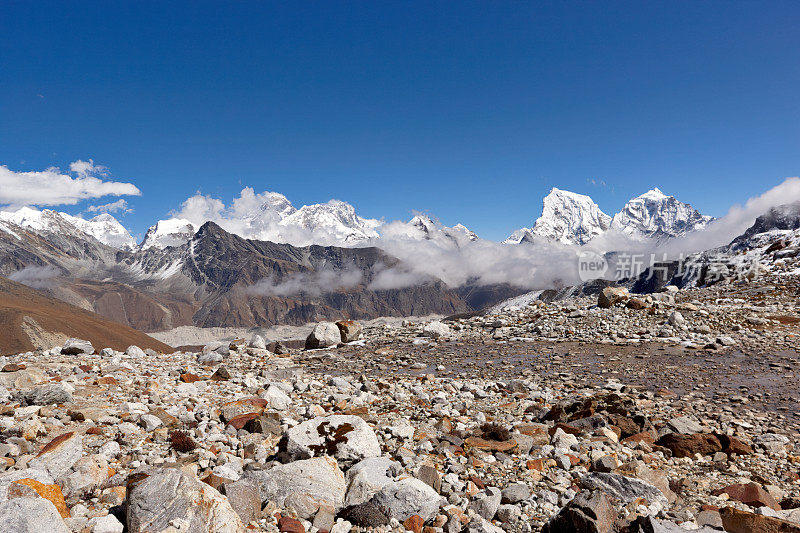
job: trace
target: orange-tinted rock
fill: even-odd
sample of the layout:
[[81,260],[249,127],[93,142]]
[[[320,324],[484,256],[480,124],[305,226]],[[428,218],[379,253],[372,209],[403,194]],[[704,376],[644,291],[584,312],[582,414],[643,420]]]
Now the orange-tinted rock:
[[670,433],[660,438],[655,444],[662,446],[670,450],[675,458],[692,457],[698,453],[704,456],[722,451],[722,445],[717,437],[713,434],[699,433],[688,435],[683,435],[674,433]]
[[411,531],[414,533],[421,533],[423,528],[424,522],[422,518],[418,515],[413,515],[403,522],[403,525],[407,531]]
[[528,460],[526,465],[529,470],[534,470],[539,472],[544,471],[545,468],[543,459],[539,458],[535,458],[537,459]]
[[70,513],[67,507],[60,487],[54,484],[50,485],[43,484],[33,479],[25,478],[12,483],[26,486],[34,490],[39,496],[52,502],[62,517],[66,518],[70,517]]
[[185,383],[193,383],[201,380],[201,378],[195,374],[191,373],[185,373],[180,375],[180,380]]
[[114,386],[119,385],[118,381],[112,376],[105,376],[97,379],[97,385],[105,385]]
[[753,482],[745,484],[733,484],[714,491],[713,495],[727,494],[729,498],[746,504],[752,507],[759,507],[766,506],[774,510],[781,510],[780,504],[775,499],[775,498],[759,485]]
[[725,531],[731,533],[800,533],[800,525],[775,518],[739,510],[731,507],[721,509],[720,513]]
[[650,444],[654,444],[655,440],[653,436],[650,432],[641,432],[622,439],[621,443],[629,446],[634,445],[639,442],[644,442]]
[[261,416],[257,413],[248,413],[241,415],[237,416],[228,421],[228,424],[238,430],[242,429],[249,422]]
[[281,515],[278,520],[278,528],[281,533],[305,533],[305,529],[302,523],[298,520],[287,516]]
[[743,442],[735,437],[722,434],[716,434],[721,444],[723,449],[722,451],[729,455],[735,454],[740,455],[748,455],[753,453],[753,450],[751,446]]

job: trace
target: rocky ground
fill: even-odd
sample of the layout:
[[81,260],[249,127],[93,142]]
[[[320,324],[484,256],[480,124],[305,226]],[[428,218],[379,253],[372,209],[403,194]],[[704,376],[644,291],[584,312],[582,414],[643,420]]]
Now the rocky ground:
[[474,317],[361,326],[351,322],[317,324],[307,341],[309,350],[287,349],[256,338],[192,352],[162,354],[131,347],[123,353],[74,341],[50,351],[20,354],[0,361],[0,531],[176,532],[405,530],[435,532],[480,531],[733,531],[800,531],[800,466],[797,367],[797,278],[767,275],[755,281],[636,297],[614,288],[595,296],[554,303],[539,302]]

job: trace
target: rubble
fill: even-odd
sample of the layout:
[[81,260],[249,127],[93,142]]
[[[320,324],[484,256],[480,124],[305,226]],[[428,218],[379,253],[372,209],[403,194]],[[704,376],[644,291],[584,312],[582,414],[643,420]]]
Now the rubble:
[[[547,303],[540,300],[475,316],[360,325],[360,338],[347,342],[340,325],[326,350],[267,351],[265,339],[226,343],[220,348],[170,354],[106,350],[67,355],[62,349],[14,355],[3,363],[0,418],[0,516],[21,531],[233,531],[423,531],[430,533],[481,531],[677,532],[687,530],[800,531],[800,465],[796,343],[798,320],[792,279],[767,278],[742,285],[684,289],[639,297],[644,307],[630,306],[631,297],[601,309],[594,295]],[[747,320],[757,314],[767,325]]]

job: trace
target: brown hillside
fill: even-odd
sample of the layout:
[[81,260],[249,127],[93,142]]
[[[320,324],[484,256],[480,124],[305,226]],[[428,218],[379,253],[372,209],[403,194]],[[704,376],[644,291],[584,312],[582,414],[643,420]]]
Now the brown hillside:
[[97,350],[108,347],[123,351],[130,345],[136,345],[144,349],[149,348],[162,352],[169,353],[173,351],[171,347],[127,326],[106,319],[97,314],[46,296],[33,289],[0,276],[0,355],[14,354],[41,348],[49,348],[48,344],[60,344],[66,337],[76,337],[90,341]]

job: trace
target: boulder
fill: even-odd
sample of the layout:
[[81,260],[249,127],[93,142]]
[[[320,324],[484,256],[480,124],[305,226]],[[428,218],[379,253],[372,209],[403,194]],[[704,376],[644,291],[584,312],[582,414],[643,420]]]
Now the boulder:
[[381,452],[378,440],[373,430],[362,418],[352,415],[332,415],[324,417],[317,417],[302,423],[288,430],[285,436],[285,451],[291,459],[302,459],[327,455],[334,457],[344,464],[352,464],[366,458],[380,456]]
[[346,507],[356,506],[369,501],[382,488],[393,481],[402,471],[402,465],[388,457],[375,457],[362,460],[350,468],[347,472],[347,492],[345,502]]
[[72,403],[73,399],[71,392],[64,383],[52,383],[38,386],[24,394],[25,402],[29,405],[48,405]]
[[500,503],[509,504],[514,504],[528,499],[531,495],[528,485],[524,483],[513,483],[504,488],[501,493],[502,498]]
[[149,469],[131,475],[128,482],[127,526],[129,533],[159,532],[180,523],[180,531],[190,533],[202,533],[210,531],[221,533],[238,533],[244,530],[244,526],[226,498],[214,488],[183,471],[175,468]]
[[609,308],[620,302],[627,300],[630,296],[627,289],[623,287],[605,287],[598,295],[598,300],[597,305],[601,308]]
[[723,526],[725,531],[731,533],[800,533],[800,525],[796,524],[777,518],[748,512],[729,507],[720,510]]
[[69,495],[79,495],[85,492],[94,490],[100,487],[109,477],[109,466],[106,457],[99,454],[80,458],[75,464],[71,472],[64,477],[62,484],[65,494]]
[[583,491],[578,494],[552,518],[543,526],[542,533],[612,533],[614,529],[614,524],[617,518],[617,512],[608,496],[602,491],[591,492]]
[[426,324],[423,328],[422,335],[426,337],[434,338],[435,339],[450,336],[451,332],[450,328],[445,324],[439,321],[433,321]]
[[763,507],[768,507],[776,511],[781,510],[781,506],[772,495],[755,482],[747,483],[733,484],[717,490],[712,493],[715,495],[727,494],[730,499],[741,502],[754,508]]
[[356,526],[364,528],[375,528],[389,524],[389,518],[378,505],[370,502],[366,502],[356,505],[350,506],[342,510],[340,517]]
[[255,349],[266,350],[266,342],[264,338],[260,335],[256,334],[252,338],[249,344],[250,347]]
[[670,419],[667,423],[667,427],[673,432],[688,435],[702,432],[702,427],[699,423],[688,418],[688,417],[683,416],[681,417],[677,417]]
[[483,518],[489,520],[493,519],[502,501],[502,494],[500,490],[494,487],[488,487],[482,492],[477,494],[469,504],[469,508],[473,510]]
[[658,488],[651,484],[636,478],[629,477],[619,474],[594,472],[586,475],[581,479],[581,485],[591,491],[599,490],[605,493],[610,497],[626,505],[638,500],[646,501],[651,513],[655,514],[668,507],[668,499]]
[[94,348],[89,341],[73,338],[69,338],[64,344],[61,350],[61,354],[66,355],[94,354]]
[[53,479],[57,481],[69,471],[81,457],[83,452],[82,437],[78,434],[72,432],[68,432],[53,439],[43,447],[37,456],[29,462],[29,466],[34,469],[38,469],[46,471]]
[[338,345],[341,341],[341,334],[337,325],[332,322],[319,322],[313,329],[306,339],[305,345],[305,349],[316,349],[329,347]]
[[291,397],[282,389],[275,384],[269,386],[265,392],[260,396],[267,401],[270,408],[278,410],[283,410],[288,409],[292,402]]
[[[389,518],[395,518],[402,523],[414,515],[419,515],[424,521],[428,521],[436,515],[443,500],[434,489],[419,479],[413,478],[406,478],[384,485],[371,501],[386,511]],[[498,495],[498,506],[499,504],[499,490]]]
[[326,456],[292,462],[287,464],[279,464],[267,470],[246,471],[243,478],[253,481],[258,487],[262,502],[273,501],[280,507],[286,507],[286,500],[291,496],[305,496],[318,506],[323,503],[330,505],[336,509],[341,509],[344,503],[346,487],[344,474],[339,468],[335,459]]
[[350,320],[344,320],[335,323],[339,329],[342,342],[348,343],[357,340],[361,337],[362,330],[362,326],[360,323]]
[[135,345],[130,345],[125,351],[125,355],[131,357],[140,358],[144,358],[146,354],[142,349]]
[[123,533],[124,529],[124,526],[112,513],[101,517],[95,517],[90,519],[88,525],[91,529],[91,533]]
[[0,533],[71,533],[53,503],[46,499],[38,497],[21,497],[6,501],[0,505]]
[[698,453],[702,455],[710,455],[723,450],[722,445],[718,437],[712,434],[701,433],[697,433],[689,435],[683,435],[675,433],[670,433],[661,437],[656,443],[658,446],[662,446],[670,450],[674,456],[679,458],[686,457],[693,457]]
[[260,518],[261,512],[261,499],[258,487],[254,482],[243,479],[237,481],[223,484],[223,489],[224,493],[232,507],[242,521],[246,524],[251,522]]

